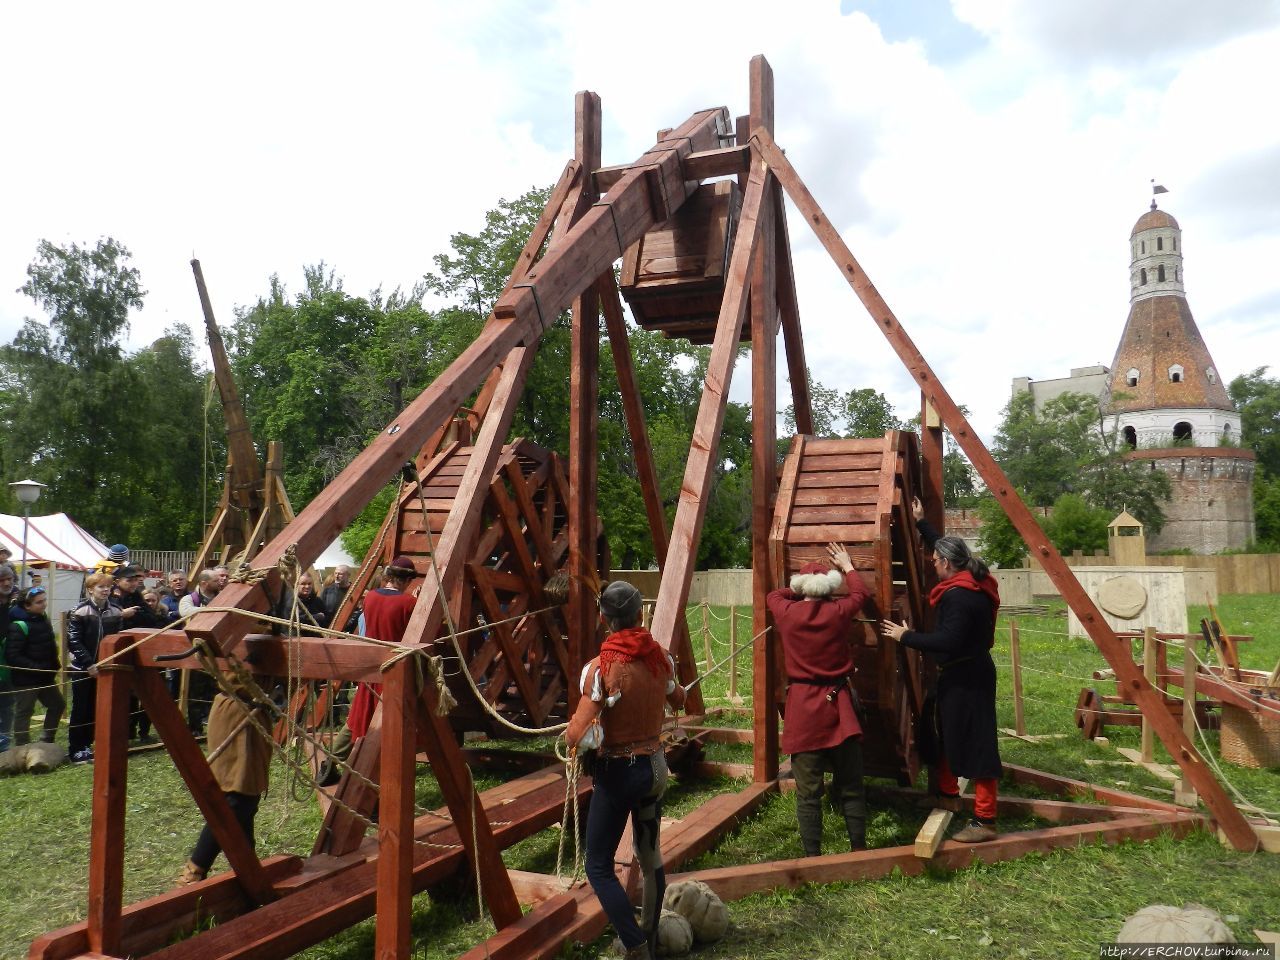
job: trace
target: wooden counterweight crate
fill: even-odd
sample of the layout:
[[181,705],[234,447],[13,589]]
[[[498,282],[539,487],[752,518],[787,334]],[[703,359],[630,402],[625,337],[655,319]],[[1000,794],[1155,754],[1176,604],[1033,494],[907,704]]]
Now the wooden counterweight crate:
[[[649,231],[625,252],[619,286],[638,324],[646,329],[704,344],[711,342],[723,298],[725,277],[741,202],[735,181],[725,180],[701,185],[672,218]],[[749,322],[743,325],[749,339]]]

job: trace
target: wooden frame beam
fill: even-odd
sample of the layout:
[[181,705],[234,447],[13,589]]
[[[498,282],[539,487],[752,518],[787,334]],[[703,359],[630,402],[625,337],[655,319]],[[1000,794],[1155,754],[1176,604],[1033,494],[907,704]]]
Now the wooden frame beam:
[[[285,532],[266,545],[257,558],[259,566],[272,567],[292,546],[301,564],[308,566],[430,436],[458,407],[505,354],[520,344],[532,345],[573,297],[598,277],[658,219],[664,219],[687,199],[687,185],[680,175],[680,158],[717,145],[725,111],[719,109],[699,111],[646,154],[647,164],[624,176],[604,200],[595,204],[554,249],[549,249],[536,268],[502,297],[477,339],[360,453],[344,471],[307,505]],[[189,622],[188,632],[217,644],[234,639],[236,627],[227,614],[212,612],[198,615]],[[222,604],[264,610],[268,602],[265,592],[249,584],[231,584],[221,595]]]
[[758,224],[768,172],[759,164],[753,166],[743,204],[721,307],[673,527],[666,566],[663,571],[650,629],[658,642],[669,650],[676,633],[676,621],[684,614],[713,472],[738,345],[748,300],[748,272],[759,244]]
[[1146,680],[1134,662],[1126,643],[1121,642],[1024,504],[1019,495],[866,274],[764,125],[754,128],[751,140],[828,252],[889,343],[991,491],[1116,674],[1117,682],[1130,693],[1192,785],[1196,788],[1237,850],[1255,850],[1259,841],[1241,812],[1236,808],[1165,705],[1162,693]]

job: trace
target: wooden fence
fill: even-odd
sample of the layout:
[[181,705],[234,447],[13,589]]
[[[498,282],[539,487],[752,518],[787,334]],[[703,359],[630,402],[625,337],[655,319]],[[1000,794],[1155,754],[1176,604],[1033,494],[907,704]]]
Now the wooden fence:
[[[1147,566],[1175,566],[1190,569],[1211,569],[1217,573],[1219,594],[1253,594],[1280,593],[1280,554],[1200,555],[1147,556]],[[1105,566],[1115,563],[1109,556],[1084,556],[1075,555],[1067,559],[1072,566]]]

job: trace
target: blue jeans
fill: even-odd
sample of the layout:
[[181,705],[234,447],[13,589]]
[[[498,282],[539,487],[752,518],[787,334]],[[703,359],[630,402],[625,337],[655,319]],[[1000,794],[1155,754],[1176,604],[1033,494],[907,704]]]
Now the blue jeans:
[[[648,941],[652,949],[656,941],[657,927],[665,885],[660,849],[661,803],[668,779],[664,753],[659,749],[654,755],[596,760],[593,774],[593,792],[589,807],[586,830],[586,876],[603,908],[626,948],[630,949]],[[634,850],[642,872],[642,919],[638,925],[625,891],[615,875],[615,856],[628,820],[632,822]]]

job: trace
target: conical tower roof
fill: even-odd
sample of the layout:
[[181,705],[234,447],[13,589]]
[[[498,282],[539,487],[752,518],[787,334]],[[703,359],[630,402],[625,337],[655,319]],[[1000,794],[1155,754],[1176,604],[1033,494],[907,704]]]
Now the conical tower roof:
[[1183,290],[1181,231],[1174,217],[1153,207],[1138,219],[1131,234],[1131,307],[1111,369],[1109,412],[1117,413],[1176,408],[1235,410],[1192,313]]

